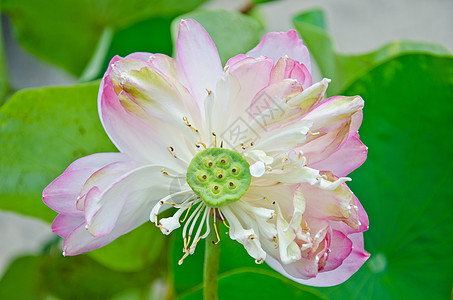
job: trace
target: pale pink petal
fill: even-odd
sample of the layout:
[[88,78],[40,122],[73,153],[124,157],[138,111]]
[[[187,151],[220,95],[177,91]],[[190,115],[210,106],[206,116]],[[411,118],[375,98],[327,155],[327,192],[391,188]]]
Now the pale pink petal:
[[343,262],[339,267],[331,271],[324,272],[320,272],[317,277],[309,280],[294,280],[300,283],[313,286],[330,286],[337,285],[342,283],[351,277],[364,263],[368,259],[370,255],[364,250],[363,239],[363,233],[356,233],[348,235],[348,237],[353,243],[353,249],[351,253]]
[[154,68],[167,77],[172,79],[177,80],[177,67],[176,60],[166,55],[162,54],[154,54],[149,58],[148,63]]
[[203,107],[203,102],[207,95],[207,90],[215,91],[217,81],[221,78],[223,71],[220,59],[215,45],[209,35],[199,23],[191,19],[186,19],[179,22],[179,30],[176,44],[177,50],[177,67],[183,77],[183,82],[187,82],[188,87],[199,107]]
[[285,79],[274,83],[264,88],[254,96],[249,108],[249,114],[264,128],[275,123],[284,122],[286,123],[290,121],[284,118],[286,112],[280,101],[284,100],[288,97],[294,97],[303,91],[303,86],[295,80],[289,79]]
[[344,234],[348,234],[367,231],[369,228],[369,220],[366,212],[362,205],[355,195],[353,193],[353,199],[355,200],[355,204],[357,207],[357,213],[360,224],[358,230],[355,230],[343,222],[332,222],[332,228],[336,230],[338,230],[344,233]]
[[359,219],[357,211],[354,207],[356,205],[355,200],[356,199],[346,184],[342,184],[334,190],[324,190],[318,187],[303,183],[302,188],[306,203],[305,215],[321,219],[326,219],[334,221],[342,221],[357,230],[359,229]]
[[292,30],[287,32],[272,32],[265,35],[258,45],[247,53],[247,55],[254,57],[264,56],[272,58],[275,64],[282,57],[287,56],[305,65],[310,72],[311,68],[310,57],[307,47],[303,43],[301,39],[299,39],[295,30]]
[[[128,111],[123,107],[113,87],[112,81],[110,77],[111,66],[121,58],[115,57],[111,62],[106,74],[101,82],[98,100],[100,118],[106,132],[112,141],[119,150],[138,161],[147,162],[158,162],[170,167],[181,172],[185,170],[184,166],[169,153],[166,149],[171,146],[176,147],[183,153],[188,151],[181,151],[186,149],[187,145],[184,144],[184,140],[175,139],[165,130],[166,126],[163,120],[160,121],[155,118],[151,123],[144,110],[142,110],[143,118],[138,117],[139,112],[131,113],[130,110],[141,109],[139,106],[129,101]],[[175,143],[181,143],[176,146]]]
[[95,193],[92,198],[88,194],[85,201],[85,210],[88,227],[89,232],[94,236],[104,236],[110,233],[117,224],[136,215],[140,215],[142,210],[146,210],[150,214],[153,204],[171,193],[172,184],[176,179],[161,174],[162,166],[152,165],[148,165],[130,171],[114,181],[109,187],[100,193]]
[[100,153],[81,158],[72,163],[65,171],[45,188],[43,192],[43,199],[44,203],[57,212],[65,214],[79,214],[83,213],[76,209],[76,204],[77,198],[82,187],[90,176],[97,170],[110,163],[117,161],[123,161],[128,159],[128,157],[121,153]]
[[[309,280],[309,278],[314,278],[318,273],[318,265],[314,259],[310,260],[303,258],[299,260],[294,263],[287,265],[282,264],[280,261],[270,255],[268,255],[265,260],[268,265],[272,268],[286,277],[294,281],[301,283]],[[305,279],[301,279],[302,276]]]
[[330,251],[328,254],[328,258],[324,267],[322,271],[328,271],[333,270],[339,267],[347,257],[351,254],[352,250],[353,243],[346,235],[341,232],[336,230],[332,230],[332,234],[330,240],[330,245],[329,247]]
[[270,267],[279,272],[283,275],[292,280],[305,285],[322,287],[338,285],[342,283],[352,276],[363,264],[368,259],[369,255],[364,249],[363,244],[363,233],[356,233],[347,236],[353,243],[351,254],[347,257],[339,267],[331,271],[319,272],[315,278],[305,279],[298,278],[290,275],[276,259],[270,256],[267,256],[266,261]]
[[337,97],[332,97],[321,103],[310,112],[303,117],[304,120],[311,120],[314,124],[311,131],[325,133],[333,131],[337,129],[346,122],[350,120],[352,115],[358,112],[360,115],[364,104],[363,99],[359,96],[352,97],[336,96]]
[[275,83],[282,80],[290,78],[291,79],[296,79],[301,85],[305,89],[312,85],[312,78],[310,73],[306,66],[302,64],[297,61],[287,57],[283,57],[279,59],[274,68],[271,75],[271,82]]
[[130,54],[125,57],[125,59],[131,59],[140,60],[145,62],[149,60],[152,56],[154,56],[153,54],[145,52],[137,52]]
[[[214,100],[211,110],[206,117],[214,121],[212,130],[220,134],[224,133],[239,121],[246,122],[251,118],[250,110],[250,106],[256,94],[269,85],[271,72],[273,67],[273,62],[269,59],[258,59],[250,57],[246,57],[233,65],[228,69],[226,77],[219,81],[216,91]],[[237,142],[225,137],[227,144],[233,145]],[[255,74],[252,76],[249,74]]]
[[76,202],[77,209],[84,211],[85,207],[85,197],[90,191],[93,193],[92,189],[95,187],[99,192],[103,191],[108,187],[116,180],[125,174],[143,165],[139,162],[133,161],[122,161],[118,162],[112,163],[101,168],[92,174],[86,181],[83,186],[80,190],[77,203]]
[[227,61],[226,65],[225,65],[227,69],[237,63],[244,59],[246,59],[248,56],[244,54],[239,54],[231,58]]
[[55,219],[53,222],[51,227],[53,232],[65,239],[69,236],[70,233],[78,227],[85,224],[85,220],[83,214],[76,214],[78,215],[70,214],[59,214]]
[[342,144],[342,146],[328,157],[322,160],[318,160],[312,156],[309,166],[316,169],[321,170],[325,170],[332,171],[336,175],[340,177],[346,176],[360,166],[361,166],[366,159],[367,155],[367,148],[360,140],[358,134],[355,134]]

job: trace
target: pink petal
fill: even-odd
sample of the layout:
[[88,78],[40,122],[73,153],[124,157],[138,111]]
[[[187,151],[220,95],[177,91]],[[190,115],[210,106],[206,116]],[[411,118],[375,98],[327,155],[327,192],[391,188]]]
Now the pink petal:
[[228,60],[225,66],[228,68],[248,57],[247,55],[243,54],[239,54],[233,57]]
[[331,222],[333,230],[334,229],[343,232],[344,234],[348,234],[362,232],[367,231],[369,228],[369,220],[366,212],[362,205],[355,195],[353,193],[353,199],[355,200],[355,204],[357,207],[357,212],[358,218],[360,222],[359,229],[355,230],[343,222]]
[[101,168],[92,174],[86,181],[83,186],[80,190],[79,195],[79,199],[77,202],[77,208],[80,210],[84,210],[85,208],[84,202],[87,195],[95,186],[99,192],[104,191],[108,187],[116,180],[121,177],[125,174],[141,166],[141,163],[133,161],[121,161],[119,162],[112,163]]
[[76,202],[80,191],[86,180],[98,169],[107,164],[117,161],[122,161],[128,159],[127,156],[121,153],[99,153],[78,159],[74,162],[65,170],[63,174],[58,177],[45,188],[43,192],[43,199],[44,203],[57,212],[65,214],[81,214],[81,211],[76,209]]
[[94,236],[98,237],[107,235],[116,227],[123,223],[128,223],[127,219],[133,219],[135,215],[141,215],[142,210],[147,211],[147,219],[155,202],[170,194],[172,185],[175,179],[161,174],[162,166],[152,165],[148,165],[130,171],[114,181],[109,187],[100,193],[95,193],[91,198],[88,194],[85,203],[85,208],[88,231]]
[[[318,274],[318,265],[314,259],[310,260],[303,258],[291,264],[285,265],[275,258],[270,255],[267,255],[265,260],[268,265],[273,269],[288,278],[292,280],[300,283],[304,283],[314,277]],[[301,279],[300,277],[304,277],[306,279]],[[289,273],[294,274],[289,276]]]
[[[319,131],[323,133],[334,131],[346,122],[350,120],[352,115],[361,111],[364,105],[363,99],[359,96],[352,97],[336,96],[328,99],[317,106],[310,112],[303,117],[303,119],[313,121],[314,124],[311,130],[315,132]],[[357,126],[356,121],[353,125]]]
[[364,249],[363,244],[363,233],[356,233],[347,236],[353,243],[351,254],[347,257],[339,267],[331,271],[319,272],[315,278],[307,279],[303,279],[295,277],[289,274],[277,260],[271,256],[267,256],[266,261],[268,265],[283,275],[292,280],[305,285],[325,287],[337,285],[342,283],[352,276],[363,264],[368,259],[369,255]]
[[[109,76],[112,69],[112,65],[122,58],[115,57],[111,62],[106,74],[101,82],[98,100],[100,118],[106,132],[117,148],[122,152],[139,161],[146,162],[159,162],[179,171],[184,171],[180,161],[176,160],[166,151],[167,147],[172,146],[176,147],[181,153],[185,153],[186,146],[183,139],[175,139],[172,135],[167,133],[166,121],[155,119],[150,123],[150,118],[143,109],[131,101],[127,102],[128,110],[125,109],[119,99],[113,87],[112,80]],[[175,132],[176,136],[183,134]],[[134,109],[135,113],[131,113]]]
[[302,280],[292,279],[298,282],[306,285],[317,286],[332,286],[337,285],[342,283],[351,277],[363,264],[370,256],[364,249],[363,240],[363,233],[355,233],[347,236],[353,243],[352,250],[351,254],[347,257],[339,267],[331,271],[320,272],[317,277],[312,279],[306,280]]
[[60,236],[65,239],[69,236],[69,234],[73,231],[78,227],[86,223],[83,214],[73,215],[72,213],[71,215],[67,214],[59,214],[55,219],[52,224],[52,231]]
[[307,47],[303,43],[301,39],[299,39],[295,30],[292,30],[287,32],[272,32],[265,35],[258,45],[247,53],[247,55],[254,57],[264,56],[272,58],[275,64],[282,57],[287,56],[305,65],[310,72],[311,68],[310,57]]
[[248,109],[256,95],[270,84],[270,78],[273,67],[273,63],[270,59],[256,58],[248,57],[231,66],[228,71],[229,75],[237,79],[241,87],[240,91],[236,96],[229,104],[230,105],[229,109],[235,111],[240,115],[242,114],[244,118],[250,118],[248,115]]
[[271,78],[271,82],[274,83],[288,78],[295,79],[301,84],[304,89],[312,85],[312,78],[310,73],[306,66],[302,64],[297,61],[287,57],[283,57],[278,60],[272,72]]
[[326,158],[322,160],[318,160],[315,158],[311,157],[314,163],[310,162],[310,167],[320,170],[327,170],[331,171],[336,175],[340,177],[346,176],[360,166],[361,166],[366,159],[367,155],[367,147],[360,141],[358,133],[346,140],[341,147]]
[[157,70],[164,75],[169,78],[174,78],[172,79],[177,80],[177,67],[176,60],[166,55],[162,54],[154,54],[149,58],[148,63]]
[[[294,80],[289,79],[285,79],[274,83],[264,88],[254,96],[249,108],[249,113],[264,127],[276,123],[278,124],[282,122],[287,123],[292,120],[284,117],[285,112],[276,100],[277,99],[286,99],[286,97],[293,97],[303,91],[301,84]],[[268,109],[271,113],[261,114]]]
[[[86,205],[86,209],[89,210],[94,206],[98,208],[86,230],[85,223],[75,229],[67,238],[63,246],[65,255],[75,255],[101,247],[111,242],[120,236],[132,230],[147,221],[153,206],[159,200],[173,192],[182,190],[179,183],[175,183],[173,178],[161,175],[161,166],[146,166],[134,170],[123,176],[110,185],[102,194],[98,193],[94,187],[90,192],[95,190],[94,197],[87,195]],[[176,199],[171,200],[176,202],[180,201],[188,195],[181,195]],[[97,203],[89,203],[94,200]]]
[[153,54],[145,52],[137,52],[130,54],[125,57],[127,59],[131,59],[140,60],[145,62],[149,60],[152,56],[154,56]]
[[209,35],[199,23],[191,19],[186,19],[179,22],[179,30],[176,44],[177,48],[177,62],[179,73],[183,77],[182,81],[186,82],[195,100],[199,105],[199,107],[203,107],[203,102],[207,95],[206,89],[211,91],[215,91],[217,81],[221,78],[223,71],[220,59],[215,45]]
[[230,134],[227,131],[237,124],[238,120],[242,122],[247,122],[251,117],[249,109],[252,100],[258,92],[269,85],[271,71],[274,65],[270,59],[257,59],[250,57],[246,57],[231,66],[226,73],[228,75],[219,81],[215,94],[215,99],[212,103],[212,106],[207,114],[206,118],[212,120],[212,130],[223,137],[223,141],[233,147],[238,143],[227,136]]
[[331,251],[328,256],[325,267],[324,266],[323,271],[330,271],[335,269],[339,267],[347,257],[351,254],[352,250],[353,243],[346,235],[339,231],[333,229],[332,234],[330,241],[330,249]]
[[[359,228],[359,218],[357,212],[354,208],[356,198],[346,184],[341,184],[336,190],[323,190],[318,187],[303,183],[302,188],[306,203],[306,208],[304,216],[321,219],[328,219],[334,221],[342,221],[351,227],[355,228],[357,231]],[[310,228],[310,223],[308,225]]]

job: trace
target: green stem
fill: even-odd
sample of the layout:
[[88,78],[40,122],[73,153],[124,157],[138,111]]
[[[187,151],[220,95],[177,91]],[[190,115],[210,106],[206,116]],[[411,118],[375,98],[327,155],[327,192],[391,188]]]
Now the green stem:
[[211,231],[206,240],[205,258],[204,263],[203,286],[203,292],[204,300],[218,300],[218,276],[219,264],[220,244],[214,244],[217,240],[215,232],[211,223]]

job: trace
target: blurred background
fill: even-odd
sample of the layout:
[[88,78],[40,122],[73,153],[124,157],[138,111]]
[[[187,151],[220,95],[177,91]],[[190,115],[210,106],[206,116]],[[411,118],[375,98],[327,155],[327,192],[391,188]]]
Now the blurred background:
[[[380,0],[376,1],[352,0],[347,1],[329,0],[320,1],[310,0],[293,1],[283,0],[263,3],[256,6],[256,11],[264,27],[262,33],[272,31],[286,31],[294,28],[293,17],[308,10],[319,8],[324,12],[327,26],[337,52],[347,54],[361,54],[373,51],[391,41],[403,39],[441,44],[451,52],[453,51],[453,0]],[[9,83],[14,92],[23,88],[77,84],[81,79],[55,64],[48,63],[27,51],[19,43],[17,37],[17,29],[12,25],[8,14],[2,14],[2,28],[7,71],[9,75]],[[25,255],[39,254],[45,245],[56,238],[50,229],[50,225],[42,220],[7,211],[0,211],[0,277],[15,258]],[[213,0],[201,4],[200,8],[213,9],[224,9],[234,11],[248,10],[248,1],[230,0]],[[314,82],[321,78],[321,72],[313,60]],[[369,205],[363,192],[360,198],[365,208]],[[444,237],[448,240],[442,246],[452,246],[450,237]],[[371,229],[376,221],[370,215]],[[452,258],[439,258],[450,264]],[[447,287],[449,281],[451,286],[452,278],[445,278]],[[420,84],[415,77],[413,85]],[[353,177],[355,181],[361,181],[357,174],[357,178]],[[445,220],[451,220],[450,213]],[[446,207],[451,210],[451,205]],[[367,111],[365,107],[365,119]]]

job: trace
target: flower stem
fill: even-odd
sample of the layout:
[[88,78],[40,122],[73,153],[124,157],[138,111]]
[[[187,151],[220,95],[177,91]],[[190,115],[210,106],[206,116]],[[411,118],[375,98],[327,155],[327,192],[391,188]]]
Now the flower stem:
[[218,300],[218,285],[217,278],[218,276],[219,264],[220,244],[214,244],[217,240],[215,232],[212,228],[212,223],[211,226],[211,231],[206,240],[205,258],[204,263],[203,286],[203,292],[204,300]]

